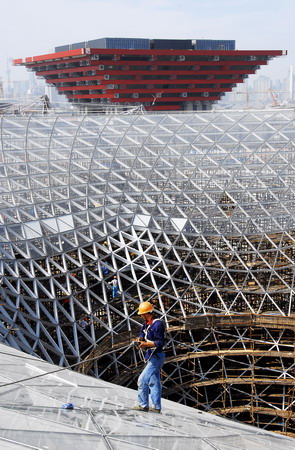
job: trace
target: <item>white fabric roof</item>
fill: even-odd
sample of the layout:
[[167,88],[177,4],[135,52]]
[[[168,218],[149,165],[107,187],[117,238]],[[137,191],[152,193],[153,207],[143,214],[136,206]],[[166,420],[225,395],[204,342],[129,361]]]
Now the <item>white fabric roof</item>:
[[[0,343],[0,418],[0,449],[74,449],[82,450],[104,449],[127,450],[144,448],[153,449],[186,450],[190,449],[213,450],[226,450],[243,449],[260,450],[264,448],[278,450],[294,449],[295,443],[294,439],[268,432],[263,430],[209,414],[163,399],[163,410],[160,414],[133,411],[132,407],[136,402],[137,393],[133,390],[119,386],[69,370],[62,369]],[[71,403],[75,406],[73,410],[61,408],[64,403]]]

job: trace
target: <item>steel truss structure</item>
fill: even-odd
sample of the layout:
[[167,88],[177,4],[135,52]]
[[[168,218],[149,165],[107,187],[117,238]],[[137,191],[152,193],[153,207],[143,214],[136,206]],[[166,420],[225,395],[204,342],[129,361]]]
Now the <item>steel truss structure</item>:
[[[143,364],[136,349],[121,350],[138,331],[139,321],[135,311],[142,300],[151,300],[167,325],[168,333],[167,359],[163,369],[163,395],[169,398],[281,433],[294,434],[294,267],[295,231],[294,110],[211,112],[178,114],[80,115],[67,114],[61,115],[1,116],[0,163],[1,210],[0,223],[1,279],[0,332],[2,342],[51,362],[67,366],[80,361],[80,371],[128,386],[134,386],[134,375],[141,370]],[[116,275],[120,292],[113,297],[111,283]],[[102,357],[111,348],[116,351]]]

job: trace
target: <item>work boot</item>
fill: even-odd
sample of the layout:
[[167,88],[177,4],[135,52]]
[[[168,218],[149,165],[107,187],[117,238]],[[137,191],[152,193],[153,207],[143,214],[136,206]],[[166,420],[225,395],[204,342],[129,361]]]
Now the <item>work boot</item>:
[[147,412],[149,411],[149,408],[148,407],[144,407],[140,405],[136,405],[138,406],[135,406],[131,409],[133,410]]
[[150,407],[149,410],[149,412],[160,413],[161,413],[161,409],[158,409]]

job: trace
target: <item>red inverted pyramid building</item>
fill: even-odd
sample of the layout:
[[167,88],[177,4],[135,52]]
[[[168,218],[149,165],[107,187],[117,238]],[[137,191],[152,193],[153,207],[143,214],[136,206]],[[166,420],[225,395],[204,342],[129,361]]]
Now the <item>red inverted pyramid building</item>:
[[235,50],[235,40],[159,40],[119,38],[104,38],[91,41],[57,47],[54,53],[14,60],[14,65],[23,65],[45,79],[47,83],[56,87],[59,93],[66,95],[69,101],[79,105],[103,104],[134,106],[142,105],[148,110],[207,110],[225,94],[247,78],[249,74],[255,74],[258,69],[274,57],[284,55],[286,51],[276,50]]

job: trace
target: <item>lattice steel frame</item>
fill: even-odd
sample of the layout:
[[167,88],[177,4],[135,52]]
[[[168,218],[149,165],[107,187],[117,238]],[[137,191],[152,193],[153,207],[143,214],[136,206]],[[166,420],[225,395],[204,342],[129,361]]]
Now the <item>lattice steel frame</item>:
[[[138,329],[137,304],[143,300],[153,301],[170,329],[168,355],[163,372],[164,396],[280,432],[294,432],[294,266],[295,228],[294,224],[295,192],[294,112],[289,110],[262,111],[208,112],[195,114],[91,115],[3,116],[1,120],[0,161],[0,221],[1,280],[0,330],[2,342],[61,365],[70,365],[128,338]],[[141,369],[141,362],[135,349],[99,359],[85,371],[129,386],[133,385],[132,375]],[[110,282],[115,274],[118,279],[120,295],[113,299]],[[82,320],[85,316],[89,322],[85,329]]]

